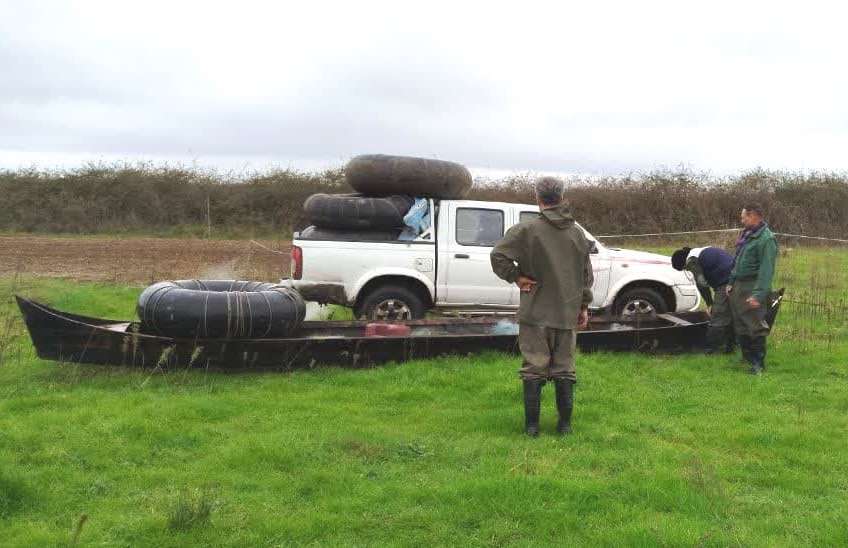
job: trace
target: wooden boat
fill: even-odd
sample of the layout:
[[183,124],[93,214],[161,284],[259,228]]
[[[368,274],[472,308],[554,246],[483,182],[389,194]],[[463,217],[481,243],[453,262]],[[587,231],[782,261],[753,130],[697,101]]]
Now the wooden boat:
[[[492,317],[418,320],[392,324],[377,324],[361,321],[337,321],[305,322],[296,337],[271,339],[184,339],[164,337],[145,332],[140,323],[89,317],[60,311],[17,295],[17,301],[38,356],[43,359],[74,363],[104,364],[153,368],[205,368],[219,370],[267,369],[286,370],[329,364],[351,367],[365,367],[387,362],[398,362],[447,355],[467,355],[487,351],[518,352],[517,338],[518,326],[513,318]],[[684,352],[702,350],[708,319],[703,311],[672,314],[659,314],[653,317],[624,322],[592,318],[588,328],[578,333],[577,342],[582,351]]]

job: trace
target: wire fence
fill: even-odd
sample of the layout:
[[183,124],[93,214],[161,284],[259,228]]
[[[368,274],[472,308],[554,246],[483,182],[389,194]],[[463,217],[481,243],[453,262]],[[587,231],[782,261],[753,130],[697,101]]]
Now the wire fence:
[[[624,238],[664,237],[686,235],[697,235],[723,233],[740,233],[740,228],[727,228],[723,229],[717,229],[690,231],[634,234],[601,235],[596,237],[605,239]],[[777,232],[773,232],[777,236],[793,239],[813,240],[823,242],[848,244],[848,239],[843,239],[795,234]]]

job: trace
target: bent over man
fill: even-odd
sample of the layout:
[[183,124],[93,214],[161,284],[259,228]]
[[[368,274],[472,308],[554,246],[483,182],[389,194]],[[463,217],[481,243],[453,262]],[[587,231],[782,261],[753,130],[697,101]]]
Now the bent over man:
[[538,436],[541,390],[547,380],[553,380],[559,417],[557,428],[559,434],[570,434],[573,405],[573,386],[576,382],[574,359],[576,344],[576,329],[588,324],[588,306],[592,300],[593,273],[590,258],[590,241],[576,224],[568,206],[563,203],[564,185],[557,178],[546,177],[536,181],[535,190],[541,214],[539,218],[513,226],[491,252],[492,267],[495,275],[520,287],[519,330],[519,346],[524,360],[519,374],[523,380],[526,434]]
[[[727,292],[727,285],[734,263],[734,257],[722,249],[715,247],[694,248],[684,247],[673,253],[671,260],[673,268],[679,271],[686,270],[694,275],[697,287],[710,312],[710,321],[706,336],[707,342],[707,354],[723,350],[728,353],[733,352],[735,339],[733,328],[733,320]],[[715,292],[714,297],[711,290]]]

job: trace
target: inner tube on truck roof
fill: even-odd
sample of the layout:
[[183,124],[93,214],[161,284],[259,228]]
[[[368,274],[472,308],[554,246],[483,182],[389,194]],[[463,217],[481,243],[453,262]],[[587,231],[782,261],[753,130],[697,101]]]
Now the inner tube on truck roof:
[[375,230],[404,228],[403,218],[412,206],[415,200],[410,196],[398,195],[383,197],[367,197],[356,194],[314,194],[308,198],[304,204],[304,209],[308,222],[322,228],[345,229],[368,229]]
[[370,196],[383,196],[395,194],[403,194],[419,197],[428,197],[444,199],[460,199],[467,195],[472,185],[472,177],[467,168],[457,163],[433,159],[402,156],[378,155],[359,155],[350,160],[344,169],[347,182],[358,192]]
[[159,282],[146,288],[139,297],[137,311],[144,330],[164,336],[188,338],[272,338],[285,337],[297,331],[305,317],[305,303],[298,291],[272,283],[229,280],[180,280]]

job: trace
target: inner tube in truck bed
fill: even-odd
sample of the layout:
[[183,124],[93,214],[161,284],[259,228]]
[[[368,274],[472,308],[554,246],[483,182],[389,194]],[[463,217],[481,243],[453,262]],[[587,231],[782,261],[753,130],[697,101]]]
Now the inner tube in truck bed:
[[225,338],[271,338],[288,336],[299,328],[305,317],[305,301],[295,290],[271,283],[228,280],[181,280],[159,282],[146,288],[139,297],[137,310],[143,329],[160,335],[172,337]]
[[432,159],[401,156],[377,155],[361,155],[350,160],[345,168],[345,177],[349,184],[358,192],[366,195],[381,196],[396,194],[403,194],[419,197],[428,197],[446,199],[459,199],[466,196],[472,185],[472,177],[468,169],[458,163]]
[[397,241],[401,231],[400,229],[368,230],[350,230],[326,228],[322,228],[314,226],[310,226],[299,232],[299,239],[307,240],[330,241],[365,242]]
[[309,197],[304,204],[304,209],[309,222],[319,227],[326,228],[349,229],[387,229],[400,228],[404,226],[403,218],[414,203],[414,199],[409,196],[396,195],[381,198],[367,197],[355,194],[316,194]]

